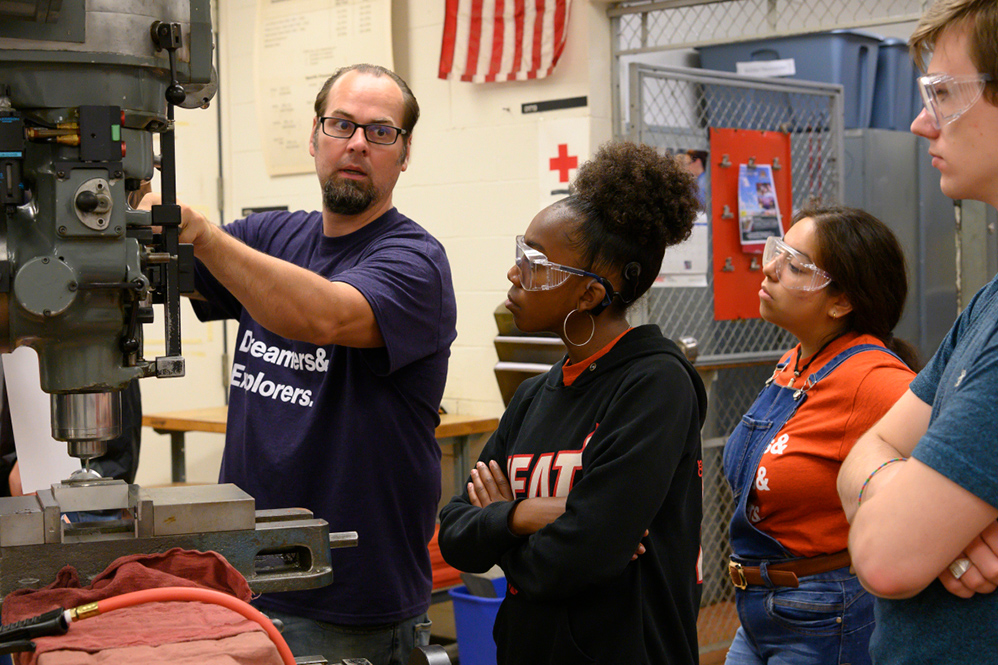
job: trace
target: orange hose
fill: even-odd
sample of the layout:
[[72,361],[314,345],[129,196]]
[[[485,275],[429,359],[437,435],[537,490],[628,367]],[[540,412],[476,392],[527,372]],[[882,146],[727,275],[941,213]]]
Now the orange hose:
[[118,609],[151,602],[188,601],[211,603],[226,607],[259,624],[273,641],[285,665],[295,665],[295,660],[290,649],[280,633],[269,619],[255,608],[240,599],[225,593],[208,589],[188,587],[162,587],[131,592],[99,601],[97,605],[99,613],[104,613]]

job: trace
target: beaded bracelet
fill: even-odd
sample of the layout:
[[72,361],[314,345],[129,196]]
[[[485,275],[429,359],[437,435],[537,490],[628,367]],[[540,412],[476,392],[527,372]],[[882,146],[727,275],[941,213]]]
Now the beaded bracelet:
[[900,458],[894,458],[884,462],[871,472],[864,481],[858,495],[857,505],[861,504],[864,492],[868,485],[875,475],[888,466],[894,463],[907,461],[907,459],[899,457]]

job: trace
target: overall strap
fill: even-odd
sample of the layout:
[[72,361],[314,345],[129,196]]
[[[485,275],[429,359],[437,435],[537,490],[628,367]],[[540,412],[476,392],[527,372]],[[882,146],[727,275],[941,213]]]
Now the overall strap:
[[807,390],[821,380],[846,360],[856,354],[868,351],[879,351],[887,354],[903,362],[896,354],[885,347],[874,344],[860,344],[846,349],[841,352],[817,371],[809,375],[802,389]]
[[793,356],[788,352],[784,357],[784,359],[777,363],[772,374],[770,376],[766,381],[764,385],[766,387],[773,383],[776,377],[789,365],[790,359]]

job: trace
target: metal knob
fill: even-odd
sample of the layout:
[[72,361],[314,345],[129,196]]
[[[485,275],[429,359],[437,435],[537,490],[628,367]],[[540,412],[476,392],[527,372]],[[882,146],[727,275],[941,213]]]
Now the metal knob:
[[684,336],[679,338],[676,342],[680,349],[691,363],[695,362],[699,355],[698,342],[693,336]]
[[76,207],[81,211],[86,213],[95,212],[100,203],[98,197],[92,191],[84,190],[77,195],[75,203]]
[[77,209],[84,213],[103,213],[109,211],[111,206],[111,200],[105,193],[98,193],[88,190],[81,190],[76,197],[75,202]]

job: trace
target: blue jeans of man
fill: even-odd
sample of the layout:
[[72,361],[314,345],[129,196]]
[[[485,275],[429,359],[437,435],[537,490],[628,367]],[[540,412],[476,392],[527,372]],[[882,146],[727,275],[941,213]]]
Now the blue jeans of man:
[[742,623],[727,654],[725,665],[870,665],[869,642],[874,627],[873,596],[865,591],[847,568],[801,578],[799,588],[751,586],[737,592],[736,601],[739,617]]
[[417,646],[426,646],[429,642],[431,624],[425,613],[397,623],[372,626],[358,626],[331,624],[267,608],[264,612],[269,618],[279,620],[285,625],[281,633],[295,657],[321,655],[334,664],[348,658],[365,658],[375,665],[407,665],[410,653]]

